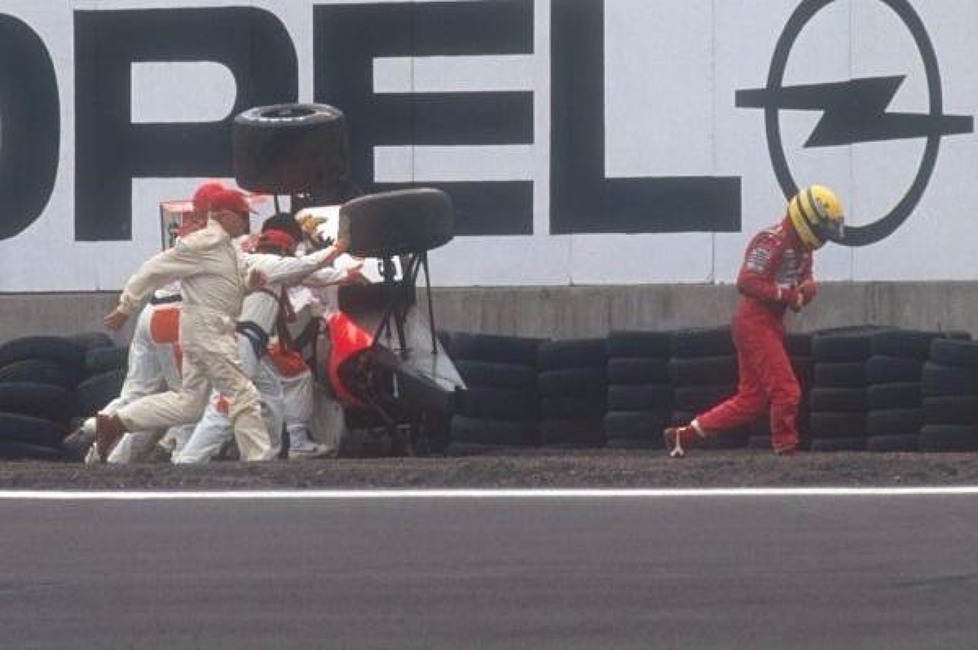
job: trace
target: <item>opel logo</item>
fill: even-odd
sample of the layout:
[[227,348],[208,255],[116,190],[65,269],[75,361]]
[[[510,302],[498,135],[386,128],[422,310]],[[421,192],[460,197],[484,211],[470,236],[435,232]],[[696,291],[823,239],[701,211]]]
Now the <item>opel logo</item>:
[[839,146],[888,140],[925,138],[925,145],[918,169],[908,190],[891,211],[874,222],[861,226],[847,226],[844,245],[863,246],[882,240],[895,231],[909,216],[922,197],[934,169],[942,136],[973,132],[972,116],[944,115],[941,79],[936,55],[923,23],[907,0],[879,0],[897,14],[912,36],[922,60],[925,72],[929,106],[927,113],[888,113],[887,108],[906,76],[886,76],[851,79],[847,81],[784,87],[783,82],[789,55],[798,37],[806,25],[817,13],[836,0],[805,0],[795,10],[778,40],[769,70],[766,87],[736,91],[735,104],[739,107],[764,109],[767,145],[778,183],[786,197],[794,196],[799,190],[788,165],[782,141],[779,116],[781,110],[821,111],[822,117],[805,143],[805,148]]

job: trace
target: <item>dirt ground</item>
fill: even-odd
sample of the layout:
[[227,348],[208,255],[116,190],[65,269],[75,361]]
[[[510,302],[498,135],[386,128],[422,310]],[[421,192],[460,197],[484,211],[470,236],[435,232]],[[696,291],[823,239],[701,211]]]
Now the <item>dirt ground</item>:
[[33,461],[0,462],[0,490],[204,490],[502,488],[670,488],[820,486],[945,486],[978,485],[978,454],[957,453],[935,454],[891,454],[864,452],[802,453],[790,458],[779,458],[764,450],[695,450],[683,459],[670,459],[660,450],[547,450],[540,449],[450,450],[446,456],[395,458],[345,458],[247,464],[226,461],[191,467],[165,464],[101,465]]

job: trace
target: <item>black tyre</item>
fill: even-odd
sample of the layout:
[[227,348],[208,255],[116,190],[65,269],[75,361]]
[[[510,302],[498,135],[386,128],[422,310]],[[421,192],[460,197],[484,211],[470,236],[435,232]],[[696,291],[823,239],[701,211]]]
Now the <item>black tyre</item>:
[[737,390],[735,386],[726,384],[722,385],[709,385],[684,387],[678,385],[674,390],[674,404],[676,410],[696,413],[711,407],[736,394]]
[[542,371],[538,374],[537,383],[538,394],[542,397],[550,396],[557,397],[597,397],[604,399],[607,390],[606,369],[602,366],[598,367],[566,368],[559,370]]
[[538,413],[537,396],[532,392],[516,389],[469,386],[464,394],[459,414],[477,418],[505,420],[528,420],[536,418]]
[[6,412],[36,417],[49,420],[67,425],[77,414],[77,410],[74,394],[68,389],[57,385],[27,382],[13,382],[11,383],[0,383],[0,412]]
[[738,374],[737,358],[732,355],[723,355],[721,356],[706,356],[691,358],[673,358],[669,360],[669,373],[671,382],[678,386],[733,384],[737,384]]
[[922,402],[922,395],[921,382],[907,382],[876,384],[869,385],[866,389],[866,398],[867,408],[871,410],[911,407],[919,407]]
[[93,416],[107,404],[114,399],[119,396],[126,374],[126,369],[118,369],[94,375],[78,384],[75,393],[79,414],[84,417]]
[[607,363],[606,338],[582,338],[578,339],[555,340],[543,342],[538,349],[538,367],[542,370],[555,370],[567,368],[588,367],[605,367]]
[[667,384],[647,384],[643,385],[608,385],[607,404],[609,410],[630,411],[641,411],[645,410],[662,411],[671,411],[674,406],[673,387]]
[[58,447],[45,446],[0,438],[0,459],[9,460],[24,460],[63,461],[75,460],[70,455]]
[[451,199],[445,192],[434,188],[417,188],[364,195],[347,202],[340,209],[340,237],[348,242],[350,254],[363,257],[385,257],[422,252],[434,249],[450,241],[454,236],[454,211]]
[[925,396],[948,395],[978,395],[978,368],[962,366],[942,365],[936,363],[926,362],[922,370],[922,391]]
[[697,328],[680,330],[675,332],[673,338],[673,356],[679,357],[720,356],[737,354],[733,342],[731,329],[728,325],[723,327]]
[[27,336],[14,339],[0,345],[0,368],[19,361],[35,359],[44,359],[74,368],[80,368],[84,367],[86,348],[79,343],[63,337],[39,335],[40,336]]
[[671,413],[659,411],[618,411],[610,410],[603,416],[603,424],[605,436],[610,447],[613,440],[629,439],[634,440],[643,440],[649,448],[662,448],[663,444],[662,435],[663,430],[671,424]]
[[68,336],[68,340],[81,346],[87,350],[98,347],[105,347],[114,346],[115,343],[111,336],[104,332],[96,331],[84,332]]
[[928,358],[931,343],[933,339],[943,337],[940,332],[911,330],[892,330],[875,333],[871,337],[871,349],[873,355],[893,356],[918,359],[922,361]]
[[923,423],[928,424],[949,424],[978,425],[978,396],[945,395],[928,397],[923,399]]
[[813,452],[833,452],[856,451],[865,451],[867,444],[867,437],[858,437],[818,438],[812,438],[808,449]]
[[864,371],[864,362],[815,362],[813,369],[813,386],[817,387],[854,388],[866,387],[866,383]]
[[872,354],[872,335],[866,332],[860,333],[829,334],[831,335],[817,334],[812,338],[812,354],[817,362],[848,362],[863,361]]
[[785,335],[785,347],[787,352],[790,357],[810,357],[812,353],[812,340],[813,336],[811,333],[799,332],[792,332]]
[[896,434],[894,435],[876,435],[868,437],[866,441],[866,450],[873,452],[914,452],[918,451],[919,441],[919,434]]
[[815,387],[808,393],[808,402],[812,411],[859,412],[865,412],[867,408],[867,394],[864,388],[829,388]]
[[540,445],[547,447],[570,448],[592,448],[604,446],[606,441],[603,429],[602,417],[587,419],[545,419],[540,422]]
[[73,390],[84,375],[83,358],[79,365],[71,364],[48,358],[29,358],[11,363],[0,368],[0,383],[7,382],[26,382],[52,384]]
[[968,425],[941,425],[929,424],[923,426],[918,439],[919,451],[924,452],[969,452],[978,451],[978,426]]
[[609,384],[625,385],[648,384],[666,384],[670,383],[668,371],[668,358],[617,357],[608,359],[607,368],[607,376]]
[[470,360],[455,360],[454,364],[461,377],[469,387],[482,387],[507,388],[535,392],[536,388],[537,372],[535,368],[521,365]]
[[978,368],[978,341],[954,339],[934,339],[931,343],[929,354],[929,358],[932,362],[944,365]]
[[349,174],[349,147],[345,117],[339,109],[324,104],[281,104],[251,108],[234,117],[232,133],[233,163],[235,180],[240,187],[251,191],[272,194],[307,194],[332,186]]
[[606,346],[608,357],[633,358],[637,357],[654,358],[666,358],[672,355],[674,332],[635,331],[625,330],[616,330],[609,333],[607,337]]
[[13,441],[35,445],[57,448],[69,432],[66,425],[58,423],[45,419],[14,413],[0,412],[0,440]]
[[536,444],[538,439],[537,421],[506,421],[477,418],[456,415],[451,418],[451,443],[459,442],[472,444],[510,446],[530,446]]
[[465,360],[512,364],[536,368],[538,348],[546,339],[490,334],[447,331],[441,334],[447,342],[445,346],[453,360]]
[[606,410],[605,401],[596,397],[591,399],[574,397],[543,397],[540,401],[540,414],[543,419],[592,419],[602,417]]
[[614,437],[612,438],[607,438],[605,444],[605,448],[625,451],[626,450],[637,450],[662,449],[662,440],[657,441],[643,437],[639,438],[625,437]]
[[922,368],[924,361],[915,358],[875,355],[868,358],[865,364],[864,371],[867,384],[878,384],[920,381]]
[[898,408],[872,411],[867,413],[866,428],[868,435],[873,436],[908,434],[917,435],[924,421],[923,408]]
[[98,374],[112,370],[125,369],[128,367],[128,347],[118,346],[108,346],[104,347],[94,347],[87,350],[85,361],[85,369],[89,375]]
[[823,412],[811,412],[809,416],[809,430],[813,438],[834,438],[863,437],[867,435],[865,413]]

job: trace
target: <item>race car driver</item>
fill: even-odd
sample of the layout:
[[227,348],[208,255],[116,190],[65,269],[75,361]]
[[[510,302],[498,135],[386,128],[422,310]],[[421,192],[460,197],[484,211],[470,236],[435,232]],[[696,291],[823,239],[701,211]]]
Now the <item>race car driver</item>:
[[740,296],[732,322],[732,333],[737,352],[739,378],[737,394],[694,418],[689,424],[664,429],[665,450],[673,457],[682,457],[687,448],[695,446],[707,438],[746,424],[764,413],[769,408],[772,448],[777,455],[791,455],[798,449],[799,441],[796,419],[801,392],[785,347],[783,318],[786,308],[798,312],[814,298],[817,289],[812,275],[812,253],[829,241],[840,241],[844,235],[844,217],[842,204],[833,191],[821,185],[813,185],[802,189],[789,201],[785,218],[755,235],[749,243],[736,283]]

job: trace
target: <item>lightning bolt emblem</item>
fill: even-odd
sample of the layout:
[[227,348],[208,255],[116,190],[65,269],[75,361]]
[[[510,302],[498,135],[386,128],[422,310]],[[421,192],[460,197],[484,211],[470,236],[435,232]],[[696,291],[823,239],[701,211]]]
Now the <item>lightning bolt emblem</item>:
[[803,110],[822,111],[823,115],[805,143],[805,147],[823,147],[889,140],[919,138],[967,133],[973,132],[973,118],[969,116],[887,112],[887,108],[906,76],[882,76],[855,79],[839,82],[740,90],[736,92],[735,101],[737,107],[783,110]]

